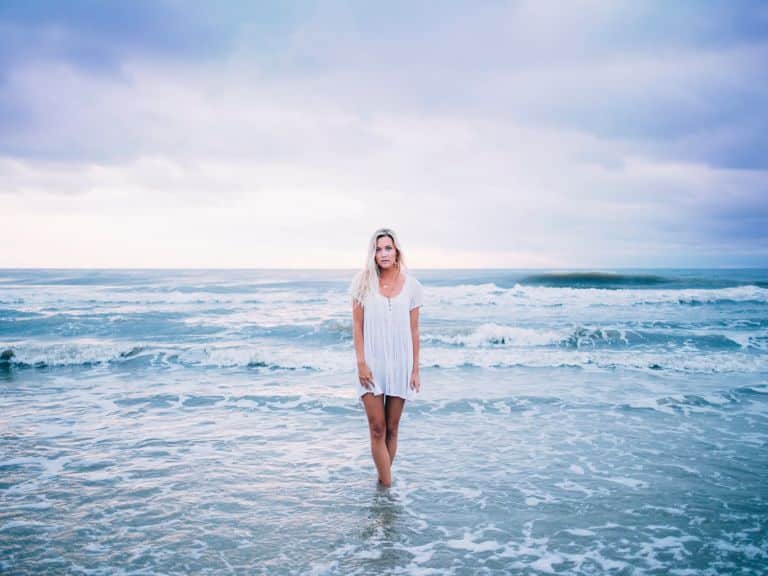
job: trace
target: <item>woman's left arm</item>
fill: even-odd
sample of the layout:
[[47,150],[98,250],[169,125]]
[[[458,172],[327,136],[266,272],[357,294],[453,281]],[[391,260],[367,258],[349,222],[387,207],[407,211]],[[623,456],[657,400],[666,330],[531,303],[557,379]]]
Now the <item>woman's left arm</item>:
[[419,361],[419,313],[420,307],[416,307],[410,310],[410,323],[413,353],[413,367],[410,382],[410,387],[418,392],[420,388]]

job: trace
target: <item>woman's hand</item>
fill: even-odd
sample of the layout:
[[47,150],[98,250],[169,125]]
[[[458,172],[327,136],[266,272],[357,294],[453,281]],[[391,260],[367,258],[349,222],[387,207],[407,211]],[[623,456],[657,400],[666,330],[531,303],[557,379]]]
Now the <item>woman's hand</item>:
[[370,390],[374,389],[374,383],[372,373],[370,369],[367,364],[363,361],[364,362],[358,362],[358,375],[361,385]]
[[411,376],[410,383],[410,387],[417,392],[419,392],[420,388],[420,378],[419,373],[414,371]]

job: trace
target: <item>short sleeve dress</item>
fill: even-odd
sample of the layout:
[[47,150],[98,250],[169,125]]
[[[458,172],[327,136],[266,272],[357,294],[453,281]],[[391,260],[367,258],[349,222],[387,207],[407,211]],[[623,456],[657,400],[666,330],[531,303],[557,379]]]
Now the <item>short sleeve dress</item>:
[[[418,280],[409,274],[405,274],[405,280],[400,293],[389,299],[380,293],[378,286],[373,287],[364,304],[363,340],[365,360],[373,375],[374,386],[372,390],[363,386],[357,381],[357,394],[359,400],[367,391],[377,395],[382,394],[410,399],[414,392],[409,386],[411,373],[413,368],[413,345],[410,324],[410,311],[423,305],[423,289]],[[357,282],[353,280],[352,287]]]

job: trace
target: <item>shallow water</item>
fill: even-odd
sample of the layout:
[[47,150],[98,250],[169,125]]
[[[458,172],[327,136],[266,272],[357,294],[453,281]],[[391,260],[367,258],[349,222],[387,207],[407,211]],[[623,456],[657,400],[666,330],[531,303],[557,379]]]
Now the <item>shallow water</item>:
[[6,271],[0,290],[0,347],[15,352],[0,368],[0,573],[369,573],[375,571],[407,573],[714,574],[763,574],[768,560],[768,452],[767,289],[761,286],[766,272],[645,271],[627,280],[554,276],[551,287],[523,272],[423,272],[423,393],[405,407],[392,488],[377,488],[363,409],[356,403],[345,272],[258,272]]

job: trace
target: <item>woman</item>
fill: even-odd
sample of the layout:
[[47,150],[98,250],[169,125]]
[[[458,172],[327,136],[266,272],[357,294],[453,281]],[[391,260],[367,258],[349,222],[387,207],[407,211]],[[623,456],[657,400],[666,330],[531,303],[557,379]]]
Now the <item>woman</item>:
[[403,253],[394,231],[385,228],[376,231],[371,239],[366,267],[356,277],[351,286],[353,302],[353,333],[359,383],[358,396],[365,407],[369,425],[372,456],[377,469],[379,482],[385,486],[391,486],[391,465],[396,453],[399,421],[406,401],[414,391],[420,390],[419,367],[419,336],[418,331],[419,309],[422,304],[422,288],[420,283],[407,273]]

